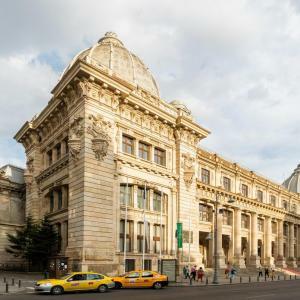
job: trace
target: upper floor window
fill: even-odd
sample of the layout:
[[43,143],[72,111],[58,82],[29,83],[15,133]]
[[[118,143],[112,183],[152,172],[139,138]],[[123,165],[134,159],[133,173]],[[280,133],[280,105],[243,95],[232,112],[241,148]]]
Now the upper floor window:
[[56,154],[56,158],[57,160],[61,158],[61,144],[60,143],[56,145],[55,148]]
[[[150,236],[150,224],[149,222],[145,222],[145,231],[144,228],[144,222],[138,222],[137,231],[137,249],[139,253],[143,252],[143,247],[145,247],[144,250],[145,253],[148,253],[150,248],[149,246]],[[143,242],[144,236],[144,232],[145,234],[145,243]]]
[[261,202],[263,202],[263,192],[261,190],[257,190],[257,200]]
[[123,134],[122,141],[122,150],[124,153],[128,153],[129,154],[134,155],[134,138],[124,135]]
[[199,207],[199,219],[200,221],[204,221],[208,222],[210,219],[210,207],[208,205],[202,204],[200,202]]
[[288,229],[288,225],[289,224],[285,223],[283,225],[283,234],[284,236],[288,236],[288,231],[289,227]]
[[132,206],[133,206],[132,187],[133,186],[128,185],[128,186],[125,184],[121,184],[120,187],[120,203],[125,205],[127,201],[127,205]]
[[276,222],[272,222],[272,233],[275,234],[277,233],[277,223]]
[[[133,240],[134,236],[133,231],[133,221],[127,220],[126,233],[126,251],[131,252],[132,250]],[[120,246],[120,251],[123,252],[124,250],[125,242],[124,237],[125,239],[125,220],[120,220],[120,240],[119,238]]]
[[149,211],[150,207],[149,194],[149,190],[144,188],[145,187],[138,187],[137,196],[138,204],[138,208],[143,209],[148,209]]
[[206,184],[210,184],[210,171],[206,169],[202,168],[201,171],[201,181]]
[[154,253],[159,253],[160,251],[164,251],[164,225],[160,226],[160,224],[154,224],[154,231],[153,235],[154,247]]
[[52,163],[53,162],[52,157],[52,150],[49,150],[47,153],[48,166],[50,166]]
[[142,142],[139,142],[139,157],[145,160],[150,160],[150,145],[147,144]]
[[232,212],[228,210],[224,209],[223,210],[223,224],[226,225],[232,225]]
[[223,185],[225,190],[227,191],[231,191],[231,182],[230,178],[226,177],[223,177]]
[[59,188],[57,191],[58,207],[58,209],[61,209],[63,205],[63,199],[62,188]]
[[288,202],[284,200],[282,202],[282,207],[284,210],[288,210]]
[[298,205],[294,204],[292,206],[292,211],[293,213],[297,213],[297,206]]
[[160,165],[165,166],[166,164],[166,151],[159,148],[156,148],[155,146],[154,153],[154,159],[155,163],[159,164]]
[[270,195],[270,204],[275,207],[276,205],[276,197],[274,195]]
[[249,216],[245,214],[242,214],[241,217],[241,227],[244,228],[249,228]]
[[264,226],[263,219],[258,218],[257,221],[258,231],[263,232],[264,228]]
[[153,210],[155,211],[159,211],[160,213],[162,206],[162,200],[161,193],[155,192],[153,194]]
[[248,197],[248,186],[246,184],[242,184],[241,188],[241,192],[244,197]]
[[50,191],[49,197],[50,199],[49,198],[50,202],[50,212],[53,212],[54,208],[54,195],[53,191]]

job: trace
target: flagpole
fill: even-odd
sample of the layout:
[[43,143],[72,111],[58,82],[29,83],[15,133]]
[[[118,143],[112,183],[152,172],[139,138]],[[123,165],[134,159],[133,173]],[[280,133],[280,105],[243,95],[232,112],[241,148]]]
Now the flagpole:
[[125,213],[124,230],[124,273],[126,273],[126,253],[127,249],[126,245],[127,235],[127,222],[128,214],[127,210],[128,198],[128,176],[127,178],[126,190],[125,203]]
[[144,187],[144,191],[143,208],[143,222],[144,226],[143,231],[144,231],[143,234],[143,245],[142,249],[143,247],[142,256],[142,271],[144,271],[145,252],[145,240],[146,236],[145,238],[146,232],[145,211],[146,195],[146,181]]
[[160,216],[160,254],[159,252],[160,258],[160,274],[162,271],[162,247],[163,243],[162,238],[162,218],[163,202],[163,191],[161,187],[161,199]]

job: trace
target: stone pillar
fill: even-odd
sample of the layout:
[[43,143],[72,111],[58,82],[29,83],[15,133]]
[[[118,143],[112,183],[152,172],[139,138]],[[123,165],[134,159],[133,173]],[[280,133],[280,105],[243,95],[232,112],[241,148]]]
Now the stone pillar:
[[283,251],[283,222],[282,220],[278,220],[277,225],[278,226],[277,231],[278,250],[278,254],[276,262],[276,265],[279,267],[286,267],[286,264]]
[[272,255],[272,225],[271,218],[268,216],[266,216],[265,219],[265,225],[264,244],[265,249],[264,261],[265,265],[269,266],[273,266],[274,264],[273,258]]
[[138,224],[135,220],[133,223],[133,252],[136,253],[137,253],[137,242],[138,228]]
[[223,220],[222,213],[221,215],[219,208],[217,211],[217,233],[217,250],[216,248],[217,263],[219,267],[220,268],[224,268],[226,267],[225,263],[225,259],[222,246],[222,226]]
[[61,143],[61,156],[64,156],[66,153],[66,142],[67,144],[66,140],[63,140]]
[[289,252],[288,265],[291,267],[295,268],[297,267],[296,262],[294,250],[294,223],[289,223]]
[[241,246],[241,211],[239,208],[235,208],[234,213],[234,256],[233,258],[234,264],[241,268],[245,268],[245,262],[243,258],[242,259]]
[[133,204],[134,208],[138,208],[138,202],[137,195],[138,187],[139,186],[135,185],[133,187]]
[[251,248],[250,264],[251,266],[256,268],[257,267],[260,265],[260,260],[258,256],[257,247],[257,230],[258,232],[257,223],[257,213],[253,212],[251,214]]
[[300,263],[300,228],[298,224],[297,226],[297,237],[296,241],[297,249],[297,255],[296,253],[297,259],[297,264],[299,267]]
[[57,150],[55,146],[52,150],[52,163],[56,162],[57,158]]
[[154,226],[152,222],[151,224],[149,221],[149,253],[152,254],[153,254],[154,251],[152,250],[154,250],[153,237]]

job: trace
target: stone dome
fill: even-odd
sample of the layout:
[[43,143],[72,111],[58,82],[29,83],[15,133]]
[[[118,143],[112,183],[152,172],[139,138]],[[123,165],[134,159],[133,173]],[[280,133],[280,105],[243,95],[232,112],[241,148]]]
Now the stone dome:
[[153,95],[159,97],[159,91],[155,80],[150,71],[140,58],[126,49],[115,33],[111,32],[107,32],[98,42],[98,43],[91,47],[82,51],[74,57],[70,64],[64,71],[62,76],[70,69],[74,62],[80,59],[97,66],[110,72],[112,72],[118,77],[149,92]]
[[283,186],[289,190],[290,192],[299,193],[300,193],[300,165],[299,163],[297,167],[294,171],[290,177],[283,182]]

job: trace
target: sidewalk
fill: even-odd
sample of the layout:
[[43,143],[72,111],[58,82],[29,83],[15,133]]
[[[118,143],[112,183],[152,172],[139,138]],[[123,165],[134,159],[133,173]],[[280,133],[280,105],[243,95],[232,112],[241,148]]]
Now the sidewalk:
[[[257,276],[253,276],[241,277],[238,276],[231,280],[224,277],[219,278],[219,284],[217,285],[239,284],[247,283],[268,282],[284,281],[284,280],[288,281],[289,280],[299,280],[300,276],[288,275],[285,276],[281,275],[277,275],[272,278],[268,278],[262,277],[258,278]],[[214,278],[210,276],[208,277],[204,277],[202,282],[195,280],[197,281],[192,281],[191,285],[189,279],[183,279],[179,282],[171,282],[170,281],[169,286],[180,287],[184,287],[189,286],[194,287],[198,287],[210,285],[216,285],[212,283],[213,279]]]

